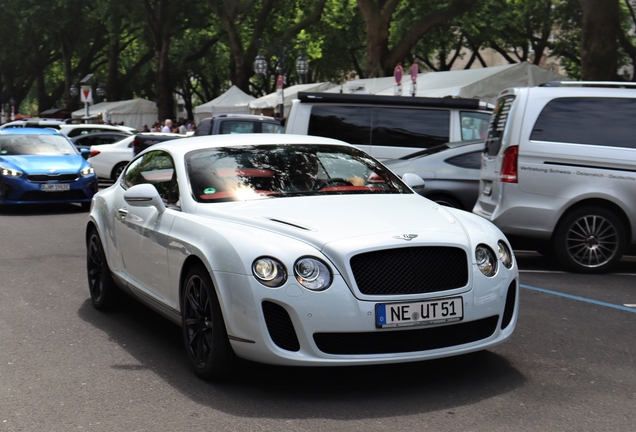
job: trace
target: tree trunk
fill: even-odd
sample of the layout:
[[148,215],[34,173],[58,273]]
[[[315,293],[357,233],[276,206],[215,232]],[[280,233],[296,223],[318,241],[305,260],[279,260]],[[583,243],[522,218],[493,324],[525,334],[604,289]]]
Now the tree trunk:
[[581,42],[581,79],[586,80],[617,80],[618,53],[618,45],[617,38],[621,30],[620,25],[618,0],[578,0],[581,6],[583,19]]

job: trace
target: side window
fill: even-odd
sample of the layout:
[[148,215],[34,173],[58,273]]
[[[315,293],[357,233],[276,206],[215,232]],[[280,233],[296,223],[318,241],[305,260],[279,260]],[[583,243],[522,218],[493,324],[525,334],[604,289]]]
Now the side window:
[[487,135],[488,127],[491,115],[489,113],[467,112],[460,112],[461,130],[461,139],[464,140],[485,139]]
[[351,106],[314,105],[311,111],[311,115],[309,120],[308,135],[319,136],[337,139],[353,144],[370,144],[371,134],[371,107]]
[[471,169],[480,170],[481,166],[481,157],[482,151],[467,153],[447,159],[446,162],[452,165],[464,168]]
[[490,156],[496,156],[501,148],[504,131],[507,125],[510,111],[515,99],[515,95],[508,95],[510,96],[505,96],[498,100],[494,111],[490,118],[490,120],[486,142],[485,152]]
[[135,160],[129,165],[123,178],[124,185],[128,188],[135,185],[148,183],[153,184],[166,204],[177,204],[179,197],[176,174],[171,156],[164,151],[152,151]]
[[531,133],[530,140],[619,147],[636,148],[636,141],[633,124],[633,116],[636,111],[636,99],[629,98],[583,97],[576,98],[575,97],[554,99],[547,104],[539,116]]
[[210,135],[211,133],[212,123],[212,119],[207,118],[201,121],[197,126],[195,130],[195,134],[193,135],[197,136]]
[[428,148],[436,145],[443,144],[449,141],[450,119],[450,110],[431,110],[375,107],[373,111],[372,145],[399,147]]
[[250,121],[223,121],[220,126],[219,134],[233,134],[254,133],[254,122]]
[[284,133],[284,127],[281,125],[270,123],[262,123],[262,133]]

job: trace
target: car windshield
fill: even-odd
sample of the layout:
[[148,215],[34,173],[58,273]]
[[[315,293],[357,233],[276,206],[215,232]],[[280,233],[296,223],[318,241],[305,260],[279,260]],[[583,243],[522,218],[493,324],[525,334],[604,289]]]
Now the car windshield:
[[343,194],[413,193],[410,189],[398,178],[383,166],[365,153],[353,147],[330,145],[265,145],[255,146],[215,148],[193,151],[186,155],[186,163],[188,175],[194,198],[201,203],[237,201],[278,197]]
[[17,134],[9,134],[0,137],[0,156],[29,155],[65,155],[78,154],[75,148],[69,141],[63,137],[58,135],[41,134],[27,134],[23,135]]

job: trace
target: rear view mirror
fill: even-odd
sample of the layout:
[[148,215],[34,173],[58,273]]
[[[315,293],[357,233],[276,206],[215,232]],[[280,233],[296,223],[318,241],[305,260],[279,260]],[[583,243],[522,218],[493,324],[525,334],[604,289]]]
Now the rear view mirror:
[[425,185],[425,181],[418,175],[413,173],[406,173],[402,176],[402,180],[410,187],[415,190],[419,190],[424,189]]

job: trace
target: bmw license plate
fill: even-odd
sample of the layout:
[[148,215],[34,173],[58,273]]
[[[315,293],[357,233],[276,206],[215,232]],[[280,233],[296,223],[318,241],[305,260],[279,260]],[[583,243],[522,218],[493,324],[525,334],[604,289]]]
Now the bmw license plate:
[[376,304],[376,327],[380,328],[425,325],[436,324],[463,320],[463,301],[461,297],[450,298],[424,301],[420,302],[400,303]]
[[41,186],[41,190],[46,192],[63,191],[70,190],[70,186],[67,182],[62,184],[42,184]]

